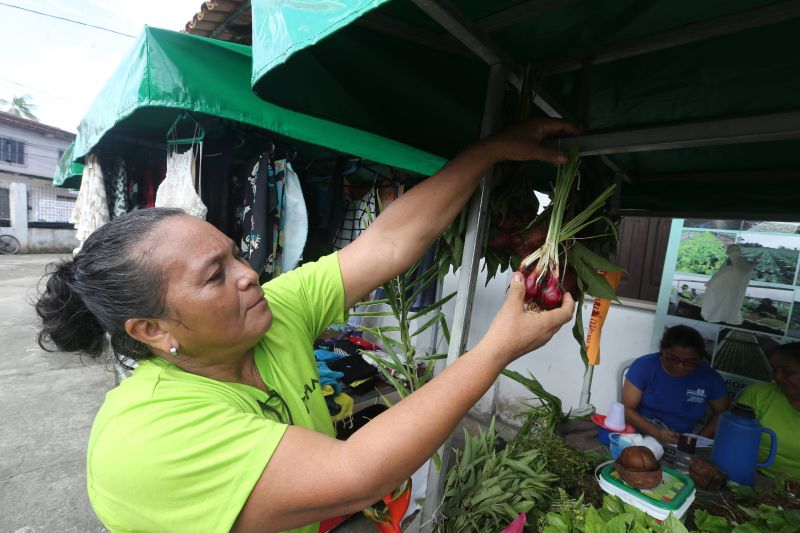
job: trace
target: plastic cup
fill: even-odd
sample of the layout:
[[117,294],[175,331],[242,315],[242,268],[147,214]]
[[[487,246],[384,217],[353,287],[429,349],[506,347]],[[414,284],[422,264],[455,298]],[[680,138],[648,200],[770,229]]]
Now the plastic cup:
[[626,427],[624,405],[619,402],[614,402],[610,405],[608,413],[605,419],[605,425],[610,429],[618,431],[624,431]]
[[623,449],[624,449],[632,444],[627,440],[626,440],[622,434],[618,433],[609,433],[609,446],[610,452],[612,459],[617,459],[620,455]]

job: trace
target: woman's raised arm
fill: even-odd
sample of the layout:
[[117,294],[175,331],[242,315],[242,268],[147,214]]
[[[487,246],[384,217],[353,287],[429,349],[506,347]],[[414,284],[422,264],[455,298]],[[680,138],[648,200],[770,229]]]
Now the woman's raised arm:
[[541,141],[550,136],[576,133],[575,128],[563,120],[547,119],[534,119],[481,140],[460,154],[433,176],[413,188],[394,202],[352,243],[344,248],[339,254],[347,305],[351,306],[372,290],[409,268],[459,214],[480,182],[481,178],[490,166],[501,160],[544,160],[560,166],[566,161],[565,155],[555,149],[542,146]]
[[570,320],[574,311],[574,302],[567,292],[560,309],[539,313],[522,310],[525,288],[520,273],[515,273],[505,302],[485,336],[476,346],[426,385],[371,421],[344,442],[298,427],[289,428],[253,490],[234,527],[237,532],[267,532],[284,530],[362,509],[385,496],[430,458],[472,406],[492,385],[502,369],[516,358],[545,344],[563,324]]

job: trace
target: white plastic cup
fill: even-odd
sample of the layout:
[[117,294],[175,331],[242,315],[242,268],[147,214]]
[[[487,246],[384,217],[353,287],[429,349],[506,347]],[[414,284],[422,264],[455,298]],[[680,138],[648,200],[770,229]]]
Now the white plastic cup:
[[605,420],[606,427],[612,430],[619,431],[623,431],[626,427],[624,405],[619,402],[612,402]]

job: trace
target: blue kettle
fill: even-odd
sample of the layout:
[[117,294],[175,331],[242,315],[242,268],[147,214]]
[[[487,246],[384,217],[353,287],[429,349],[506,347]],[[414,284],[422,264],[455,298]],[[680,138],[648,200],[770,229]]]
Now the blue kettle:
[[[777,449],[777,435],[770,429],[762,427],[756,419],[755,412],[751,407],[737,402],[730,410],[720,415],[718,422],[712,453],[712,462],[725,472],[729,480],[744,485],[754,485],[756,469],[771,466],[774,462]],[[766,461],[758,464],[758,456],[761,437],[763,433],[770,435],[771,444],[769,455]]]

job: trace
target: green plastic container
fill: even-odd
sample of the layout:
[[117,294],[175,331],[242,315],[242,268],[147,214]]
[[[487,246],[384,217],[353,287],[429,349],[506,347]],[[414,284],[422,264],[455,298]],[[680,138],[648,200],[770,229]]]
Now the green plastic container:
[[666,466],[662,466],[662,483],[652,489],[642,490],[630,487],[619,476],[613,467],[613,462],[603,466],[598,476],[599,485],[605,492],[618,496],[625,502],[639,509],[658,520],[665,520],[671,513],[681,519],[694,501],[696,492],[694,483],[689,477],[682,473]]

